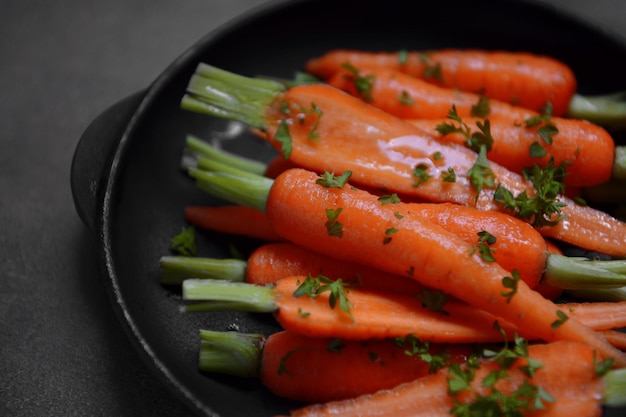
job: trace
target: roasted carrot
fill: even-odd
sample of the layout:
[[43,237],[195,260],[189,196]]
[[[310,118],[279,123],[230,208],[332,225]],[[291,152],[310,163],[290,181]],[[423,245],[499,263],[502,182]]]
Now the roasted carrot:
[[266,241],[278,241],[283,240],[273,230],[271,226],[266,220],[265,214],[259,210],[239,205],[233,205],[229,206],[187,206],[184,211],[184,216],[187,222],[200,228],[218,232],[245,236]]
[[471,345],[432,345],[413,338],[405,338],[363,341],[354,341],[331,338],[315,338],[284,331],[265,336],[257,334],[200,330],[201,344],[199,367],[204,372],[229,374],[245,377],[257,377],[273,393],[283,398],[307,402],[323,402],[353,397],[395,387],[399,384],[436,372],[439,368],[454,362],[464,362],[472,352]]
[[[381,339],[413,335],[421,340],[434,343],[473,343],[502,342],[505,336],[511,339],[517,334],[530,339],[536,338],[524,328],[517,327],[487,312],[458,301],[442,298],[436,292],[422,293],[419,300],[416,296],[386,292],[379,292],[361,287],[348,287],[342,280],[334,281],[322,276],[293,276],[279,279],[269,286],[209,279],[188,279],[183,281],[183,299],[191,303],[186,305],[187,310],[197,312],[203,311],[232,310],[272,313],[282,328],[294,333],[319,338],[339,338],[349,340]],[[602,330],[623,327],[625,305],[571,308],[566,305],[556,305],[556,309],[571,320],[579,320],[586,325],[585,320]],[[611,314],[612,309],[616,311],[613,317],[602,317],[603,313]]]
[[[592,260],[584,256],[570,257],[564,256],[528,224],[504,213],[489,211],[482,211],[472,207],[445,203],[436,204],[428,203],[408,203],[409,211],[413,214],[438,225],[474,246],[484,259],[498,262],[505,270],[516,271],[521,279],[534,290],[540,282],[543,288],[542,295],[551,288],[572,290],[579,289],[602,289],[623,287],[626,283],[626,261],[616,260]],[[243,204],[249,204],[261,211],[266,200],[272,181],[255,179],[253,174],[216,163],[212,167],[218,171],[189,170],[190,175],[195,178],[199,186],[210,193],[218,192],[217,196],[228,199],[228,192],[219,191],[222,187],[213,183],[214,179],[223,185],[220,167],[226,170],[236,184],[233,188],[239,196],[248,196],[247,203],[239,197],[237,201]],[[394,204],[401,201],[395,194],[378,197],[381,204]],[[243,182],[234,180],[238,174],[244,175]],[[266,217],[265,221],[271,223],[270,219]],[[261,190],[266,186],[266,191]],[[551,294],[555,295],[554,289]]]
[[[446,117],[450,109],[454,106],[459,116],[468,117],[478,114],[483,114],[491,118],[505,118],[520,123],[529,118],[541,114],[528,109],[492,99],[485,102],[483,97],[479,93],[465,92],[441,87],[396,71],[382,68],[370,68],[354,67],[350,69],[342,69],[326,81],[329,85],[362,99],[372,105],[402,119],[440,119]],[[488,112],[481,108],[481,103],[488,104]]]
[[458,90],[484,94],[485,96],[540,112],[549,102],[554,106],[554,115],[565,115],[578,86],[574,73],[566,64],[551,57],[524,52],[445,49],[425,52],[410,52],[378,53],[343,50],[330,51],[320,57],[308,60],[304,67],[307,72],[326,79],[334,74],[347,63],[359,68],[390,68],[437,85]]
[[[555,184],[553,180],[530,181],[494,163],[489,164],[487,178],[484,177],[486,168],[475,152],[460,145],[438,141],[414,126],[364,102],[327,85],[302,85],[285,91],[286,87],[280,83],[238,76],[201,64],[190,81],[187,94],[182,101],[182,107],[189,110],[237,119],[254,127],[266,130],[269,140],[282,154],[299,166],[319,172],[353,172],[352,183],[426,200],[476,206],[483,210],[512,211],[519,215],[520,201],[536,197],[542,202],[546,194],[552,195]],[[549,213],[533,211],[532,222],[548,217],[554,221],[555,210],[566,219],[553,225],[541,225],[540,232],[546,236],[588,249],[617,256],[626,256],[626,224],[601,211],[577,204],[559,194],[545,202]],[[223,92],[229,99],[228,106],[222,111],[216,111],[224,97],[208,96],[206,86],[211,85],[216,88],[225,81],[230,88],[240,89],[232,93]],[[503,205],[504,200],[496,196],[496,190],[505,190],[514,198]],[[446,179],[452,171],[458,177],[453,183]],[[545,177],[546,172],[539,172],[536,176]],[[475,185],[484,180],[487,186]],[[234,112],[232,105],[243,112]]]
[[[331,186],[334,180],[325,180],[315,173],[300,169],[287,170],[273,181],[268,195],[259,204],[259,208],[264,207],[275,231],[288,241],[330,256],[341,254],[342,258],[400,275],[420,273],[419,282],[427,287],[441,290],[457,298],[504,319],[544,340],[568,339],[586,341],[606,353],[612,350],[604,340],[600,340],[590,329],[571,319],[558,326],[554,326],[556,312],[554,304],[532,290],[523,282],[494,262],[487,262],[479,255],[473,246],[439,226],[412,213],[410,206],[402,203],[385,205],[375,196],[346,184]],[[222,190],[233,186],[234,176],[228,175],[219,179],[228,183]],[[618,362],[625,360],[617,357]]]
[[[586,121],[560,118],[551,118],[550,123],[556,130],[554,134],[547,137],[548,143],[541,137],[540,127],[536,126],[530,127],[502,118],[489,119],[489,128],[493,142],[487,154],[489,159],[517,173],[523,173],[523,170],[536,164],[546,166],[552,158],[556,165],[565,164],[566,175],[563,182],[569,187],[589,187],[605,183],[611,179],[615,160],[615,142],[609,133],[599,126]],[[409,121],[414,125],[447,141],[453,141],[460,144],[467,144],[469,138],[463,133],[455,132],[454,129],[468,128],[472,134],[480,131],[478,126],[486,120],[482,118],[463,118],[462,125],[458,121],[447,119],[419,119]],[[453,133],[448,130],[440,131],[450,127]]]
[[[398,386],[394,388],[355,398],[305,406],[290,412],[290,417],[323,416],[365,417],[384,416],[446,416],[455,415],[463,409],[471,415],[516,415],[552,417],[573,415],[590,417],[602,415],[602,405],[617,406],[625,403],[622,383],[626,377],[624,369],[611,371],[603,375],[598,375],[596,353],[585,344],[563,341],[528,346],[526,354],[517,356],[508,363],[485,359],[475,366],[455,367]],[[529,367],[536,369],[529,376]]]
[[235,258],[222,259],[174,256],[163,256],[160,260],[162,283],[180,285],[184,279],[195,278],[223,279],[234,282],[244,282],[260,285],[272,284],[280,278],[297,275],[323,275],[331,279],[342,279],[356,286],[382,292],[393,292],[408,295],[421,293],[423,287],[410,278],[388,273],[366,266],[333,258],[308,250],[287,242],[263,244],[251,252],[246,262]]

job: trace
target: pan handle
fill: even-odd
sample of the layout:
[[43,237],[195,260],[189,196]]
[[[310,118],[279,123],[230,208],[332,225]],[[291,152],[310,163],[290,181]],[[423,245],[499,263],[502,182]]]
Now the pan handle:
[[108,167],[112,156],[131,118],[146,94],[146,90],[141,90],[117,102],[102,112],[94,119],[83,133],[75,150],[72,161],[70,176],[72,194],[75,207],[81,220],[90,230],[94,231],[96,227],[97,212],[99,208],[100,187],[106,176]]

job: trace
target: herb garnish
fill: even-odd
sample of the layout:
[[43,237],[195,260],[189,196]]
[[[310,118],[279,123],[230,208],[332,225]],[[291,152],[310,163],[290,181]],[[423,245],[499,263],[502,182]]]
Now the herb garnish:
[[341,207],[336,209],[326,209],[325,211],[327,219],[325,225],[329,236],[333,236],[341,238],[342,236],[342,229],[343,225],[337,220],[340,214],[343,209]]
[[280,120],[274,139],[281,144],[281,151],[285,159],[288,159],[292,151],[292,138],[290,133],[288,123],[284,120]]
[[196,254],[197,250],[195,239],[195,228],[192,226],[185,228],[178,234],[172,238],[169,249],[173,252],[179,254],[183,256],[192,256]]
[[294,292],[294,296],[297,297],[306,295],[311,298],[315,298],[325,292],[330,292],[329,303],[332,310],[334,309],[338,302],[340,310],[341,310],[349,314],[352,320],[354,321],[351,311],[351,304],[347,297],[347,287],[349,284],[340,279],[332,280],[326,276],[320,275],[314,278],[309,274],[300,284]]
[[321,185],[326,188],[342,188],[347,182],[352,175],[352,171],[346,171],[338,177],[333,173],[329,173],[328,171],[324,171],[316,181],[316,184]]
[[372,85],[375,80],[375,76],[371,75],[364,76],[359,73],[358,69],[348,62],[342,64],[342,67],[348,70],[352,75],[353,82],[356,89],[358,93],[362,96],[365,101],[372,101],[373,99],[371,94],[372,90]]
[[524,177],[532,183],[536,193],[530,197],[525,191],[515,196],[506,188],[498,186],[494,194],[494,201],[502,204],[504,209],[510,211],[514,216],[527,221],[536,227],[556,225],[564,216],[560,215],[562,207],[567,204],[558,200],[559,195],[564,194],[565,188],[563,180],[565,176],[565,169],[564,165],[556,167],[552,158],[546,167],[541,167],[536,164],[531,168],[523,171]]

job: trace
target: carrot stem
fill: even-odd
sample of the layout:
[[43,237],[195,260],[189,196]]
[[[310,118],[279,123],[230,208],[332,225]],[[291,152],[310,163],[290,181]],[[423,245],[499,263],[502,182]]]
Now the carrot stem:
[[623,272],[626,265],[625,261],[621,260],[609,261],[595,261],[580,257],[571,257],[555,254],[551,254],[548,258],[543,276],[543,282],[548,285],[564,289],[589,289],[618,288],[626,285],[626,276]]
[[260,334],[233,332],[235,331],[224,332],[205,330],[200,330],[201,347],[199,355],[199,370],[207,372],[213,372],[243,377],[257,377],[259,368],[259,360],[264,341],[264,336]]
[[243,205],[264,211],[266,206],[267,199],[273,180],[260,176],[256,178],[252,178],[248,176],[238,175],[220,172],[210,172],[192,168],[188,171],[190,176],[196,179],[197,186],[202,190],[219,198],[222,198],[230,202]]
[[[586,258],[549,254],[547,263],[543,278],[546,284],[564,289],[591,289],[614,288],[626,286],[626,261],[621,260],[603,261],[591,261]],[[202,189],[216,196],[238,204],[246,205],[264,211],[269,191],[273,184],[273,180],[262,177],[255,178],[249,173],[238,175],[234,169],[229,169],[228,173],[211,172],[196,170],[192,173]]]
[[243,282],[245,277],[247,262],[239,259],[231,258],[225,259],[205,258],[178,256],[164,256],[160,258],[161,278],[161,283],[167,285],[181,285],[184,279],[190,278],[221,279],[233,282]]
[[626,368],[622,368],[618,369],[609,370],[604,376],[605,384],[605,389],[603,397],[603,404],[609,407],[621,407],[626,405]]
[[585,96],[576,93],[571,99],[567,113],[568,117],[585,119],[613,130],[621,130],[626,128],[626,91],[601,95]]
[[278,308],[274,300],[272,286],[262,286],[240,282],[231,282],[222,280],[208,279],[187,279],[182,282],[183,299],[191,301],[201,301],[212,300],[208,302],[201,302],[194,304],[190,304],[186,306],[187,311],[215,311],[226,310],[266,313],[274,312]]
[[252,127],[265,129],[264,115],[267,108],[277,94],[286,90],[286,85],[273,80],[241,76],[200,62],[187,87],[187,92],[181,100],[181,107],[187,110],[211,115],[217,117],[238,120]]
[[244,157],[227,151],[222,149],[218,149],[205,141],[193,135],[188,135],[186,138],[186,150],[189,155],[197,161],[200,156],[219,162],[228,166],[232,166],[246,171],[260,175],[264,175],[267,165],[259,161]]

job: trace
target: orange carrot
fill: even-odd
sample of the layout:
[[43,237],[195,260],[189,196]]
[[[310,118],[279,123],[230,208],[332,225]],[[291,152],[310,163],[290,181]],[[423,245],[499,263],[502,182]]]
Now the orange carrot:
[[376,196],[353,188],[346,184],[339,188],[328,188],[317,183],[317,174],[293,168],[283,173],[274,181],[267,199],[266,211],[276,232],[290,241],[331,256],[341,255],[344,259],[365,264],[391,273],[412,275],[427,287],[438,289],[511,323],[536,338],[547,340],[569,339],[587,342],[607,356],[614,356],[617,364],[626,362],[624,357],[590,329],[574,319],[563,320],[555,305],[530,289],[525,283],[514,279],[496,263],[485,262],[473,249],[472,245],[432,223],[411,214],[403,204],[382,205]]
[[[258,377],[269,390],[280,397],[305,402],[323,402],[348,398],[390,388],[437,371],[439,367],[455,362],[465,362],[472,350],[469,345],[431,345],[412,338],[359,341],[342,340],[334,338],[314,338],[282,330],[265,337],[259,334],[244,334],[232,332],[220,332],[201,330],[200,370],[207,372],[231,374],[237,376]],[[433,360],[424,359],[427,353],[433,356]]]
[[[548,251],[545,239],[527,223],[503,213],[477,210],[471,207],[445,203],[438,204],[428,203],[413,203],[411,207],[413,213],[442,226],[462,239],[479,247],[488,248],[495,261],[508,271],[517,270],[522,278],[531,288],[535,288],[542,278],[548,255]],[[192,212],[197,220],[189,221],[205,228],[215,224],[219,231],[227,233],[253,235],[268,242],[274,242],[282,240],[273,230],[269,220],[265,214],[259,210],[235,205],[215,207],[187,207],[186,213]],[[345,274],[348,268],[336,273],[329,273],[330,266],[324,266],[325,270],[321,270],[322,261],[331,262],[324,257],[307,251],[287,258],[291,266],[295,266],[296,259],[307,259],[310,269],[306,271],[292,270],[289,275],[305,274],[309,272],[315,274],[334,275],[348,279],[354,278],[356,268],[350,266],[351,273]],[[287,254],[283,247],[293,251],[297,249],[304,252],[301,248],[293,248],[293,245],[280,245],[260,248],[263,250],[281,250],[280,258]],[[487,234],[495,239],[495,243],[488,244],[480,242]],[[263,262],[251,262],[248,267],[258,268]],[[266,276],[271,275],[255,273],[251,277]],[[228,214],[232,208],[232,219]],[[362,278],[366,279],[359,271]]]
[[239,205],[232,205],[230,206],[189,206],[185,208],[184,215],[186,220],[191,224],[203,229],[225,233],[245,236],[266,241],[279,241],[283,239],[275,233],[266,218],[265,214],[259,210]]
[[[476,93],[466,92],[440,87],[397,71],[381,68],[367,68],[355,67],[350,70],[346,69],[340,70],[327,81],[329,85],[362,99],[372,105],[402,119],[438,119],[445,118],[453,106],[460,117],[469,117],[477,113],[481,102],[481,96]],[[488,101],[489,107],[488,117],[509,119],[520,123],[529,118],[541,114],[531,110],[492,99]],[[365,79],[366,83],[361,81]]]
[[[556,165],[565,164],[566,175],[563,182],[569,187],[589,187],[607,182],[611,178],[615,156],[615,142],[605,129],[588,121],[559,118],[551,118],[550,123],[559,131],[550,138],[551,143],[547,144],[540,136],[538,126],[529,128],[519,123],[502,118],[490,119],[490,132],[494,141],[487,155],[489,159],[517,173],[522,173],[523,169],[533,166],[534,164],[547,165],[551,157]],[[459,122],[448,119],[416,119],[409,122],[445,141],[453,141],[460,144],[467,144],[467,138],[464,134],[458,133],[440,134],[438,128],[444,124],[458,128],[462,128]],[[486,121],[481,118],[463,118],[463,124],[470,128],[472,133],[479,131],[478,124]],[[539,154],[532,154],[531,149],[537,150]]]
[[543,340],[572,339],[586,342],[610,356],[614,353],[618,362],[626,363],[606,342],[576,320],[567,320],[561,325],[555,327],[556,317],[555,305],[530,289],[523,281],[517,283],[514,297],[502,296],[510,292],[506,284],[510,274],[496,263],[485,262],[473,249],[471,245],[439,226],[413,215],[409,206],[402,204],[382,205],[377,197],[344,184],[341,188],[328,188],[317,183],[320,176],[304,170],[292,169],[282,174],[274,181],[267,199],[266,211],[277,233],[295,243],[329,255],[341,253],[343,258],[394,273],[411,275],[411,271],[420,271],[419,281],[425,286],[440,290],[505,320]]
[[[290,417],[324,416],[363,417],[388,416],[450,416],[454,407],[472,407],[475,413],[488,411],[484,407],[491,402],[493,412],[497,403],[501,407],[503,398],[518,390],[518,401],[527,400],[512,407],[524,416],[565,417],[573,415],[589,417],[602,415],[602,403],[607,400],[605,395],[611,380],[599,376],[596,371],[597,358],[595,352],[585,344],[561,341],[542,345],[532,345],[528,347],[528,357],[518,357],[507,369],[493,360],[483,360],[472,373],[457,368],[424,377],[389,390],[383,390],[356,398],[306,406],[292,411]],[[505,369],[505,376],[496,380],[495,389],[503,395],[493,395],[493,386],[482,382]],[[543,365],[529,377],[527,369],[531,359]],[[538,395],[538,389],[547,394],[544,398]],[[543,407],[536,407],[532,400],[537,400]],[[463,375],[469,380],[464,384],[460,379]],[[529,387],[538,388],[528,392]],[[498,415],[506,414],[501,411]]]
[[[388,292],[378,292],[362,287],[345,287],[343,281],[325,281],[327,277],[292,276],[278,279],[271,286],[207,279],[188,279],[183,282],[183,299],[196,302],[186,306],[189,311],[237,310],[272,313],[282,328],[294,333],[317,338],[339,338],[349,340],[363,340],[402,337],[413,335],[421,340],[434,343],[473,343],[502,342],[505,336],[511,340],[516,334],[529,339],[535,339],[528,325],[523,328],[512,324],[487,312],[462,302],[438,297],[436,292],[422,293],[421,303],[417,297]],[[611,319],[604,318],[593,308],[580,307],[574,310],[564,305],[555,305],[555,311],[564,312],[571,322],[580,317],[599,327],[623,326],[625,305],[610,307],[604,310],[621,310]],[[587,327],[594,338],[602,338],[599,334]]]
[[390,68],[447,88],[477,93],[540,112],[548,102],[552,104],[555,115],[565,115],[577,88],[576,79],[571,69],[565,64],[553,58],[524,52],[490,51],[471,49],[464,50],[447,49],[422,52],[369,52],[350,50],[333,50],[319,57],[308,60],[305,64],[305,70],[316,76],[327,79],[341,69],[346,62],[356,67],[371,68]]
[[[363,184],[372,189],[378,188],[436,202],[447,202],[475,206],[485,210],[503,210],[502,203],[494,200],[495,189],[486,186],[477,194],[467,175],[477,162],[477,153],[459,145],[436,140],[410,124],[364,102],[327,85],[303,85],[286,90],[282,84],[238,76],[227,86],[241,89],[232,95],[247,109],[243,116],[226,111],[213,113],[212,106],[220,106],[220,102],[201,95],[214,80],[226,81],[235,75],[223,76],[224,71],[201,64],[188,86],[189,94],[183,98],[182,106],[189,110],[235,118],[267,132],[268,138],[277,149],[299,166],[319,172],[352,172],[352,180],[355,185]],[[566,205],[559,210],[566,219],[553,226],[540,227],[543,235],[581,247],[617,256],[626,256],[626,224],[600,211],[576,204],[567,198],[557,197],[558,202]],[[490,163],[494,183],[507,190],[514,196],[526,195],[533,196],[537,193],[529,181],[495,163]],[[460,177],[454,182],[448,182],[441,177],[451,169]],[[420,168],[429,175],[425,181],[416,178],[416,168]],[[249,86],[257,84],[264,86],[254,90],[253,97],[245,97]],[[245,107],[248,100],[253,100],[255,106]]]
[[325,276],[332,279],[341,279],[358,286],[380,292],[393,292],[408,295],[415,295],[420,293],[424,288],[415,281],[404,276],[388,273],[356,263],[344,261],[315,252],[290,243],[275,243],[261,246],[252,252],[247,261],[246,282],[259,285],[271,284],[284,277],[299,275]]

